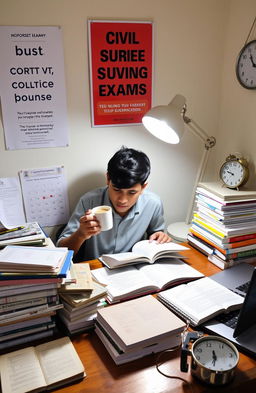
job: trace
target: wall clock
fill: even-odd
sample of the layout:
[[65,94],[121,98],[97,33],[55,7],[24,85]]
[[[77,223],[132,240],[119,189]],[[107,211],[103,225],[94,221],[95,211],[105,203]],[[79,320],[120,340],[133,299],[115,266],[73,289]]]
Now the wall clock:
[[236,75],[239,82],[244,88],[251,89],[256,89],[256,40],[253,40],[244,45],[239,54],[236,66]]
[[236,66],[236,75],[238,80],[242,87],[249,89],[256,89],[256,39],[249,39],[249,38],[254,27],[256,22],[256,16],[255,18],[245,43],[240,52],[237,59]]

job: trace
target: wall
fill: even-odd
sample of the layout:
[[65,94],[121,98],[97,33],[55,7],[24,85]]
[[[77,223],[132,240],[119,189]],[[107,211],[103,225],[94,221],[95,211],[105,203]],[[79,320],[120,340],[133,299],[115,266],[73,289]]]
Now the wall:
[[[34,168],[63,164],[66,169],[71,210],[80,195],[93,187],[105,185],[105,174],[107,161],[115,151],[124,145],[145,151],[150,157],[152,165],[149,187],[160,195],[164,203],[166,223],[185,219],[187,207],[199,163],[203,150],[203,144],[187,131],[182,141],[178,146],[164,144],[151,136],[142,126],[91,128],[90,115],[87,34],[87,18],[116,19],[153,20],[155,32],[155,66],[154,101],[156,105],[169,103],[175,94],[180,93],[187,97],[188,113],[209,135],[216,135],[218,130],[222,67],[227,22],[229,19],[229,35],[238,19],[238,12],[229,18],[229,0],[133,0],[127,1],[121,0],[40,0],[1,0],[0,25],[58,25],[62,28],[65,63],[68,109],[68,123],[70,138],[69,148],[31,149],[15,151],[6,151],[4,145],[4,135],[0,124],[0,177],[16,176],[19,169]],[[236,45],[228,42],[225,48],[234,52],[238,50],[250,21],[243,15]],[[226,129],[227,117],[222,112],[222,129]],[[228,98],[222,93],[222,103],[228,106]],[[226,58],[225,64],[227,70],[230,59]],[[211,163],[206,171],[211,173]],[[239,8],[239,2],[235,2],[235,8]],[[214,161],[214,151],[210,157]],[[55,232],[51,227],[49,234]]]
[[[249,159],[250,177],[247,185],[256,190],[256,176],[255,172],[256,156],[256,123],[255,119],[256,97],[256,91],[243,88],[238,82],[236,78],[235,68],[237,57],[247,38],[256,15],[256,4],[255,0],[232,0],[230,10],[229,16],[226,22],[227,27],[227,31],[223,61],[222,84],[220,104],[220,117],[217,152],[216,159],[216,168],[219,168],[221,164],[229,153],[239,152]],[[249,40],[256,39],[256,26],[255,26]]]

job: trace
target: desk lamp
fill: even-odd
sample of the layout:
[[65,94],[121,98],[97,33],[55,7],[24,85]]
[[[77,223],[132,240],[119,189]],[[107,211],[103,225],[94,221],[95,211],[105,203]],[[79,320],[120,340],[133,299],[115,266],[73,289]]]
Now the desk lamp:
[[173,239],[177,241],[186,241],[192,217],[197,185],[202,180],[206,165],[210,149],[216,144],[216,140],[214,136],[209,137],[199,125],[186,115],[187,108],[186,103],[186,98],[178,94],[173,99],[168,105],[162,106],[157,106],[152,108],[146,113],[142,119],[142,123],[149,132],[159,139],[167,143],[178,144],[184,132],[185,124],[189,126],[194,135],[195,135],[203,141],[205,148],[198,170],[185,222],[179,222],[173,223],[168,226],[168,232]]

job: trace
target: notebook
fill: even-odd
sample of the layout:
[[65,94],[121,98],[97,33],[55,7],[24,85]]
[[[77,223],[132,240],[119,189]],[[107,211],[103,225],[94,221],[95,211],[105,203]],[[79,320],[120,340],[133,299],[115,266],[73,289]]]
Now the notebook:
[[244,302],[240,311],[235,311],[228,314],[222,314],[207,322],[202,325],[208,332],[220,335],[234,343],[240,350],[252,356],[256,356],[256,311],[256,267],[244,263],[233,267],[211,276],[212,279],[245,297]]

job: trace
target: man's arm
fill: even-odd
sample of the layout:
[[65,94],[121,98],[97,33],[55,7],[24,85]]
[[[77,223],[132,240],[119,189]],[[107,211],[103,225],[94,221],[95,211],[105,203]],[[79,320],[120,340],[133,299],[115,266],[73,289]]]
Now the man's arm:
[[84,242],[94,236],[100,233],[101,229],[100,225],[96,218],[92,215],[91,210],[87,210],[85,215],[81,217],[79,221],[79,225],[78,229],[69,236],[61,238],[58,243],[58,247],[66,247],[73,250],[75,255],[77,253]]

